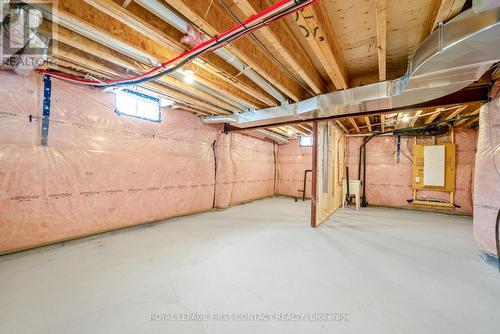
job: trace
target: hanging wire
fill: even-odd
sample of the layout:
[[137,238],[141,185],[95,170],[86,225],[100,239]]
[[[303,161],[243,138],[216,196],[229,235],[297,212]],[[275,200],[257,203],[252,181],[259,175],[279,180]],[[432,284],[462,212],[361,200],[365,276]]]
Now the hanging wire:
[[[316,96],[317,95],[313,92],[312,92],[310,88],[306,86],[299,80],[297,78],[288,68],[288,67],[281,63],[279,59],[270,51],[262,41],[260,41],[258,37],[252,32],[251,35],[254,40],[260,45],[273,60],[286,72],[304,89],[312,96]],[[219,2],[232,17],[240,24],[242,24],[242,23],[229,7],[225,4],[223,0],[219,0]]]

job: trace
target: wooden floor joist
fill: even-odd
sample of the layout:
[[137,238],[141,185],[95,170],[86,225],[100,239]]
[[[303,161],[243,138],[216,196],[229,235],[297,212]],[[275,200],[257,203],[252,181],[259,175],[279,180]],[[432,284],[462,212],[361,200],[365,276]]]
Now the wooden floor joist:
[[[271,25],[263,28],[253,34],[275,55],[279,55],[290,68],[290,70],[296,73],[296,77],[302,78],[309,87],[317,94],[326,92],[326,88],[322,78],[305,52],[294,38],[283,21],[277,21]],[[272,4],[267,0],[222,0],[230,12],[236,16],[240,22],[260,12]]]
[[[298,101],[306,98],[310,96],[297,82],[275,64],[268,56],[251,38],[244,37],[227,45],[227,49],[237,56],[268,81],[294,101]],[[212,1],[208,2],[196,0],[163,0],[167,3],[181,13],[195,25],[200,29],[211,36],[213,36],[235,25],[234,21],[226,12],[222,5],[217,1]]]

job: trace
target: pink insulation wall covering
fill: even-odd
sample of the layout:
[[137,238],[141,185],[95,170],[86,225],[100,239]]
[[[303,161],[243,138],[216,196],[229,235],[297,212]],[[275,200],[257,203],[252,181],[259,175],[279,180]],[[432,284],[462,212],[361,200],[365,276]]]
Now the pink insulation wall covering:
[[[304,170],[312,170],[312,147],[299,147],[299,140],[291,140],[288,144],[280,145],[278,151],[277,159],[278,165],[278,175],[276,193],[280,195],[299,197],[303,195],[296,190],[303,188]],[[307,176],[306,193],[306,197],[311,198],[311,186],[312,176],[309,172]]]
[[[485,252],[490,255],[494,255],[498,256],[496,248],[495,237],[495,230],[496,220],[500,207],[500,97],[497,96],[494,100],[490,102],[481,108],[478,144],[478,151],[476,157],[476,163],[474,197],[474,216],[473,220],[474,228],[474,239],[480,250]],[[496,90],[496,95],[498,95],[499,90]],[[500,89],[500,84],[497,88]]]
[[[399,163],[397,162],[396,145],[397,138],[393,136],[374,137],[367,145],[366,193],[369,204],[394,207],[412,207],[406,202],[413,197],[412,182],[412,146],[415,138],[401,137],[401,150]],[[461,213],[472,214],[472,189],[477,131],[470,129],[458,129],[455,134],[455,142],[457,146],[455,203],[461,207],[454,210]],[[347,157],[350,179],[358,179],[358,170],[359,148],[363,139],[359,137],[349,137],[348,142]],[[419,191],[419,198],[449,201],[449,193],[436,191]],[[449,142],[449,136],[441,136],[437,138],[437,144]],[[418,144],[431,144],[431,138],[418,138]]]
[[163,109],[163,122],[157,123],[117,115],[114,111],[114,95],[97,90],[68,84],[57,80],[52,80],[52,103],[47,146],[41,146],[42,76],[21,77],[1,71],[0,76],[0,186],[0,254],[12,251],[138,224],[211,209],[213,204],[215,173],[212,143],[217,139],[217,206],[221,207],[273,194],[274,176],[273,143],[238,134],[223,135],[219,127],[203,125],[193,114],[184,111]]

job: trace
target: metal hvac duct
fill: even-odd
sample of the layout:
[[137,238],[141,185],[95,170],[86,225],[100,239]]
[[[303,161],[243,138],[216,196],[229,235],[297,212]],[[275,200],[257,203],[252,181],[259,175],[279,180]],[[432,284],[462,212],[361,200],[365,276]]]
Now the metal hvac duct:
[[[282,104],[287,104],[289,99],[285,96],[250,67],[246,65],[224,48],[221,49],[215,50],[214,53],[221,57],[244,75],[246,76],[267,92]],[[134,0],[143,7],[154,13],[183,33],[187,33],[190,25],[180,17],[166,7],[157,0]]]
[[[267,126],[278,123],[336,116],[354,116],[359,113],[373,112],[405,107],[433,100],[461,90],[481,77],[492,65],[500,60],[500,7],[478,13],[472,9],[462,13],[433,32],[417,49],[410,62],[407,73],[399,79],[333,92],[288,105],[235,114],[237,121],[231,125],[240,128],[259,126]],[[216,122],[217,116],[210,116],[211,122]]]
[[261,139],[265,139],[267,138],[272,140],[279,144],[285,144],[289,142],[288,138],[268,130],[262,129],[256,129],[258,130],[253,130],[243,131],[242,133]]
[[[15,55],[16,60],[16,64],[14,70],[18,74],[27,76],[28,75],[37,68],[42,65],[48,57],[48,53],[49,39],[41,34],[37,32],[32,36],[27,45],[29,47],[23,50],[20,55]],[[38,52],[34,53],[35,49]]]
[[8,15],[9,11],[9,6],[10,0],[0,0],[0,22],[3,22],[6,16]]
[[37,30],[43,19],[41,11],[30,6],[22,4],[11,10],[2,23],[2,29],[1,33],[3,34],[1,42],[3,60],[9,58],[20,50],[25,47],[28,42],[36,34]]

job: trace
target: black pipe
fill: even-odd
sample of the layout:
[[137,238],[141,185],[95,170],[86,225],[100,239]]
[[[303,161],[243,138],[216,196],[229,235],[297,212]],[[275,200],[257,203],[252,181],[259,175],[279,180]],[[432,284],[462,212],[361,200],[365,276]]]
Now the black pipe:
[[345,199],[346,203],[350,203],[350,198],[349,179],[349,168],[350,167],[346,166],[346,181],[345,179],[347,190]]
[[496,244],[497,258],[499,273],[500,271],[500,242],[499,238],[500,230],[499,232],[500,214],[500,210],[499,210],[497,215],[496,222],[496,227],[495,233],[496,239]]
[[216,206],[216,195],[217,177],[217,164],[216,145],[216,140],[214,140],[212,144],[212,147],[214,159],[214,186],[213,199],[212,208],[215,208]]
[[[298,192],[302,192],[302,200],[305,201],[307,185],[307,173],[312,173],[312,170],[304,170],[303,188],[304,189],[299,189]],[[297,198],[295,198],[295,201],[297,201]]]
[[[369,141],[373,138],[380,135],[388,133],[399,136],[429,136],[442,135],[447,133],[450,128],[450,124],[442,125],[441,126],[432,124],[420,129],[408,128],[376,133],[364,138],[361,146],[360,147],[360,153],[358,163],[358,179],[361,180],[362,188],[361,205],[363,208],[368,206],[366,195],[366,146]],[[363,178],[361,179],[361,169],[363,169]]]

